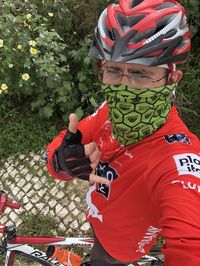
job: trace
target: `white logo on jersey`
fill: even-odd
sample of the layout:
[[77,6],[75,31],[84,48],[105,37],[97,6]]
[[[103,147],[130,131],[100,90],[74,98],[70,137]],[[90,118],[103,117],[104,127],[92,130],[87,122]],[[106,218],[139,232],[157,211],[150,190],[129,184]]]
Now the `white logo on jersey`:
[[157,235],[161,230],[161,229],[151,226],[150,225],[146,232],[144,238],[139,242],[138,243],[138,250],[137,248],[136,252],[145,253],[145,251],[144,246],[150,243],[153,239],[157,237]]
[[130,151],[126,150],[124,154],[126,156],[130,158],[131,159],[133,159],[133,155]]
[[192,175],[197,177],[200,178],[200,158],[198,155],[191,153],[183,153],[185,154],[181,154],[173,156],[174,159],[177,167],[178,173],[180,175]]
[[183,188],[184,189],[188,189],[198,191],[196,192],[200,193],[200,185],[198,185],[194,183],[181,180],[175,180],[170,183],[175,184],[181,184]]
[[99,214],[99,211],[96,206],[92,203],[92,199],[91,196],[92,192],[96,190],[96,186],[95,184],[92,186],[90,186],[86,196],[86,202],[88,206],[88,217],[93,216],[91,217],[99,219],[102,223],[103,222],[103,218],[102,215]]

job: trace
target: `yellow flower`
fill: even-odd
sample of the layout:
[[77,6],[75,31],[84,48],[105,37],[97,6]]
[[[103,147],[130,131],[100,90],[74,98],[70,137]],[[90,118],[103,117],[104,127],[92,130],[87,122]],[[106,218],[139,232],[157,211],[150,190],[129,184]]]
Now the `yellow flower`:
[[3,47],[4,43],[4,42],[1,38],[0,40],[0,48]]
[[31,19],[32,17],[32,15],[31,14],[27,14],[26,17],[27,19]]
[[55,15],[52,13],[48,13],[49,17],[53,17]]
[[4,82],[1,86],[2,91],[7,91],[8,89],[8,87]]
[[72,33],[75,35],[78,33],[75,31]]
[[35,55],[36,53],[37,55],[37,49],[36,49],[32,47],[30,49],[31,54]]
[[22,45],[20,44],[18,44],[17,47],[17,49],[21,50],[22,49]]
[[13,64],[9,64],[8,67],[11,68],[13,67]]
[[30,40],[29,43],[29,45],[35,47],[36,43],[34,40]]
[[0,90],[0,95],[2,92],[2,90]]
[[22,76],[22,79],[26,81],[29,80],[30,77],[28,73],[24,73]]

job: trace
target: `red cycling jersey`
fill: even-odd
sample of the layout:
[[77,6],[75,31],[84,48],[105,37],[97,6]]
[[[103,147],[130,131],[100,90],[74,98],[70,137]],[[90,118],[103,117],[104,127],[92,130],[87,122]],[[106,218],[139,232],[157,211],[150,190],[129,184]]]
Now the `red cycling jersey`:
[[[96,184],[90,186],[86,198],[88,208],[87,217],[93,228],[97,237],[105,249],[112,257],[125,262],[134,261],[147,253],[156,242],[158,236],[162,236],[166,239],[163,248],[166,266],[200,266],[200,143],[198,138],[190,132],[179,117],[176,108],[172,108],[165,124],[156,132],[138,143],[122,147],[112,134],[112,127],[108,115],[108,109],[105,102],[97,112],[81,121],[79,125],[79,129],[83,135],[82,143],[85,144],[94,141],[101,151],[101,158],[97,170],[97,174],[110,180],[111,186]],[[48,169],[53,176],[62,180],[62,176],[54,171],[51,162],[51,157],[55,150],[61,142],[65,132],[64,130],[49,146],[49,158]]]

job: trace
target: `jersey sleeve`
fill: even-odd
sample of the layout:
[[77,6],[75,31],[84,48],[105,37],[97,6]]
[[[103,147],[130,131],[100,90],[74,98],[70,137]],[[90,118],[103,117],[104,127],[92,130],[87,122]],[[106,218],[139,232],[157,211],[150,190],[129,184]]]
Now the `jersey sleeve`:
[[154,154],[156,159],[151,162],[151,170],[148,174],[148,186],[149,188],[156,207],[159,211],[159,222],[162,229],[161,235],[165,238],[165,243],[163,247],[163,251],[165,256],[165,266],[185,266],[189,265],[196,266],[200,266],[200,156],[199,149],[193,149],[185,144],[180,144],[174,144],[178,149],[172,147],[171,152],[169,152],[165,149],[159,153],[159,156]]
[[[58,136],[53,139],[51,143],[47,145],[46,152],[46,156],[47,160],[46,165],[47,169],[51,176],[62,181],[69,181],[73,179],[74,178],[70,176],[64,171],[58,170],[60,171],[56,171],[56,162],[54,156],[56,150],[61,144],[64,137],[68,130],[64,130],[60,132]],[[95,113],[87,117],[79,122],[79,124],[78,128],[82,134],[82,144],[87,144],[93,141],[93,137],[96,130],[96,128],[98,124],[98,120],[99,110],[103,108],[101,106]]]

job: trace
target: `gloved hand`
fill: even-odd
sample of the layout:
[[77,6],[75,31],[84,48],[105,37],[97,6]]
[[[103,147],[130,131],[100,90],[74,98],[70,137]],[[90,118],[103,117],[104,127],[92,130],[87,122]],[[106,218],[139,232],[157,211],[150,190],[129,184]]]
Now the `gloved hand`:
[[91,183],[97,182],[103,184],[109,184],[109,181],[106,179],[93,174],[100,159],[100,152],[96,144],[93,142],[85,145],[81,144],[82,135],[80,131],[77,129],[79,121],[75,114],[71,114],[69,118],[69,125],[68,130],[62,141],[62,143],[55,153],[54,160],[55,171],[57,172],[61,170],[66,172],[70,176],[79,178],[84,180],[88,180]]

